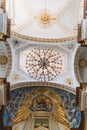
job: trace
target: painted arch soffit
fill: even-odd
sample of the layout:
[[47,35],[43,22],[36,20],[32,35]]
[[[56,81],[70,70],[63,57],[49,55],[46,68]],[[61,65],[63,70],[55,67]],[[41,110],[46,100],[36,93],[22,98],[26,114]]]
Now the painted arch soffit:
[[1,78],[5,78],[6,76],[6,79],[9,75],[11,71],[12,63],[12,55],[10,46],[8,42],[6,41],[7,42],[1,41],[0,42],[0,76]]

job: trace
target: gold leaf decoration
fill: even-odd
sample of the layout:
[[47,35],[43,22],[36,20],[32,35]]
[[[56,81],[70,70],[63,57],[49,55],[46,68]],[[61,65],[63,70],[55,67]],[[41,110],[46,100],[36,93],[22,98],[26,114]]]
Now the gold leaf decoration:
[[[49,103],[49,107],[50,105],[50,100],[53,105],[52,107],[53,107],[52,111],[48,111],[49,114],[51,112],[53,116],[53,117],[57,123],[60,123],[64,125],[69,128],[69,121],[68,121],[66,116],[67,116],[65,109],[64,109],[60,100],[58,96],[57,96],[53,93],[52,92],[52,91],[46,88],[40,88],[38,89],[34,91],[30,94],[28,94],[26,99],[24,100],[23,101],[20,108],[19,109],[16,114],[16,116],[14,120],[13,119],[13,124],[14,124],[24,121],[28,119],[31,114],[32,116],[33,111],[29,108],[31,108],[31,102],[36,103],[36,99],[33,97],[37,96],[37,101],[45,99],[44,100],[44,102]],[[36,106],[36,104],[33,105]],[[42,94],[42,99],[41,97]]]

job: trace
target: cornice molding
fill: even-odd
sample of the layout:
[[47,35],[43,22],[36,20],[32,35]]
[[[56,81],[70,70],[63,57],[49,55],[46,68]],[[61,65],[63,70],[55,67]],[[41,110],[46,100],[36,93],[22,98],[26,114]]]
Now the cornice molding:
[[74,94],[76,94],[76,93],[75,89],[67,86],[55,83],[47,82],[22,82],[24,83],[20,83],[12,85],[11,86],[11,90],[17,89],[18,88],[29,87],[40,86],[44,87],[42,86],[47,87],[51,87],[58,88],[63,90],[68,91]]
[[11,34],[12,35],[22,39],[28,40],[36,42],[44,42],[49,43],[49,42],[53,43],[60,42],[58,43],[63,42],[72,41],[77,39],[77,37],[75,36],[66,38],[52,39],[47,38],[49,39],[45,38],[40,38],[27,36],[17,33],[12,31]]

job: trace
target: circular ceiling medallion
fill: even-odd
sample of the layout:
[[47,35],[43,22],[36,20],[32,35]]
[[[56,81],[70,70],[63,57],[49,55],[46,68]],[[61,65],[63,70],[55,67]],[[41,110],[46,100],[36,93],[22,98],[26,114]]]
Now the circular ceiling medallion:
[[26,53],[25,62],[26,62],[25,67],[25,71],[33,78],[39,81],[50,81],[52,80],[59,75],[63,73],[64,73],[64,58],[65,60],[64,54],[63,54],[57,50],[56,49],[44,48],[34,48],[30,50],[29,50],[27,54]]
[[51,26],[52,24],[52,16],[50,12],[50,11],[43,9],[44,10],[40,10],[38,14],[38,18],[37,21],[39,26],[43,28],[47,28]]
[[43,14],[41,14],[40,19],[40,21],[44,24],[49,24],[51,19],[49,14],[45,13]]

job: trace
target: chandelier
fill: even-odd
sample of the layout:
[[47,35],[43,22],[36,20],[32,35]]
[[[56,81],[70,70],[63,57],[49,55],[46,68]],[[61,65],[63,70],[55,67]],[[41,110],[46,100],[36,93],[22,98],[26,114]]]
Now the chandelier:
[[59,75],[64,72],[64,54],[63,54],[56,49],[42,48],[32,48],[34,49],[30,49],[26,55],[25,61],[26,61],[25,67],[25,71],[33,78],[36,80],[41,81],[50,81],[52,80]]

